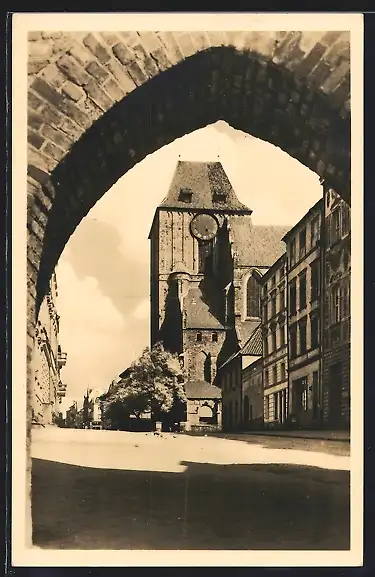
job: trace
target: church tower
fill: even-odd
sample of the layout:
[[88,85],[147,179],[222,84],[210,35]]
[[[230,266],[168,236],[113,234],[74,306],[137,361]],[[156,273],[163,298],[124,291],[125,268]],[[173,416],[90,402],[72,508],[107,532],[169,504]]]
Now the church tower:
[[233,291],[235,251],[230,240],[231,228],[236,228],[238,222],[241,228],[251,227],[251,210],[239,201],[220,162],[185,162],[179,160],[167,195],[156,210],[149,237],[151,244],[150,284],[151,288],[151,345],[161,340],[166,348],[181,355],[189,382],[209,384],[214,384],[218,361],[228,339],[235,330],[235,296]]

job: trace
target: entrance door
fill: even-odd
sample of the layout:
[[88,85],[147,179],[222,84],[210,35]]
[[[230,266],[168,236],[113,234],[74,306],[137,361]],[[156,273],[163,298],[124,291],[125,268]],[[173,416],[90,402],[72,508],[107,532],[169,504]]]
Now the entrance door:
[[342,389],[342,366],[341,361],[340,363],[336,363],[330,366],[329,373],[329,420],[333,427],[339,425],[341,418],[341,411]]

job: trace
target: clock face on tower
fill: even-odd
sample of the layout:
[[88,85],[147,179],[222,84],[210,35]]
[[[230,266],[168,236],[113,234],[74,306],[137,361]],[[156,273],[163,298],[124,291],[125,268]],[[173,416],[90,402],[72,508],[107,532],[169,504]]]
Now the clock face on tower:
[[191,227],[191,232],[197,239],[206,241],[207,240],[211,240],[217,234],[218,226],[216,219],[212,216],[208,214],[200,214],[195,216],[191,222],[190,229]]

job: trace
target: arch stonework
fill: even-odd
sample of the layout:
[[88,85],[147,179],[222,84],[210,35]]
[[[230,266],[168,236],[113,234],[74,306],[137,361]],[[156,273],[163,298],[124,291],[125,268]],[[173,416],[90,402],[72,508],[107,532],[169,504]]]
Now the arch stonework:
[[221,119],[233,126],[280,147],[331,183],[345,198],[349,199],[349,123],[350,119],[349,32],[110,32],[95,33],[29,32],[28,153],[29,242],[28,265],[29,291],[35,284],[34,297],[38,296],[37,309],[52,271],[71,233],[99,198],[128,170],[147,155],[185,134]]
[[234,127],[278,146],[322,177],[348,201],[350,194],[350,50],[349,32],[81,32],[33,32],[28,36],[28,172],[27,181],[28,203],[27,223],[28,231],[27,275],[28,307],[28,395],[32,384],[31,360],[36,316],[58,258],[71,234],[96,202],[126,172],[149,154],[179,137],[219,120],[224,120]]

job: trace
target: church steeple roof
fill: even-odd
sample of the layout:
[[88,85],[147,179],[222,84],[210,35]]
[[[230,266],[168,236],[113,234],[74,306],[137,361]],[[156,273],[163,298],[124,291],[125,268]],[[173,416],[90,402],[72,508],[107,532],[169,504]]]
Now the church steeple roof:
[[233,188],[220,162],[206,162],[178,161],[176,169],[167,195],[158,207],[161,208],[175,208],[188,210],[195,209],[214,210],[218,212],[235,212],[239,211],[243,214],[251,214],[253,211],[239,201]]

